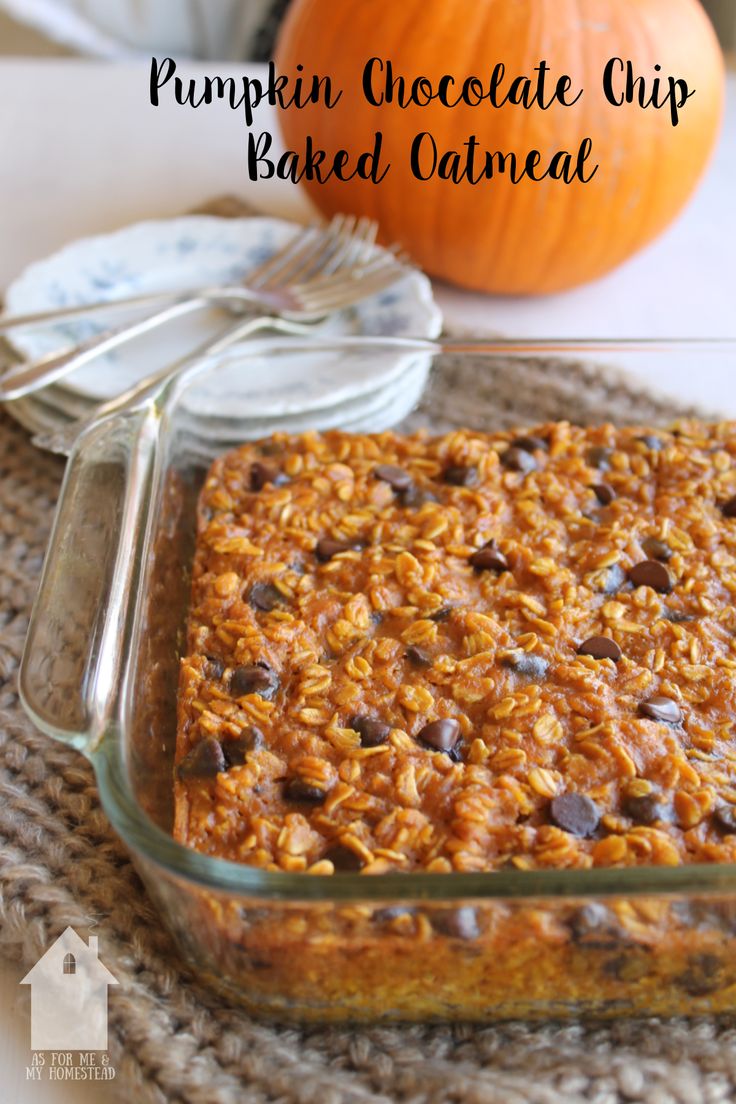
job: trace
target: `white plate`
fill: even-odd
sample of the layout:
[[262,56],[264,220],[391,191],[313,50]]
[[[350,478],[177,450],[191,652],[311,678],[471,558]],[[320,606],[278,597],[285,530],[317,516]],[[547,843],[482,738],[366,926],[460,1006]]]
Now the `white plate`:
[[[425,354],[408,353],[400,356],[394,355],[398,371],[395,379],[386,379],[385,386],[337,404],[327,401],[323,406],[262,417],[249,418],[212,416],[201,410],[196,399],[196,390],[184,404],[197,426],[197,432],[229,445],[235,444],[242,440],[260,438],[278,430],[294,433],[331,428],[353,429],[353,423],[358,422],[363,432],[376,412],[392,406],[409,411],[418,400],[427,378],[430,358]],[[58,428],[76,417],[84,416],[85,410],[78,410],[79,402],[70,405],[73,409],[62,412],[61,408],[47,403],[47,390],[27,398],[17,400],[8,407],[20,423],[33,434]],[[372,431],[377,432],[393,423],[383,421]]]
[[[187,408],[205,417],[233,421],[282,418],[345,405],[357,401],[372,403],[377,395],[400,382],[402,376],[417,363],[417,351],[402,353],[379,351],[369,346],[364,349],[355,349],[350,358],[350,371],[346,378],[340,354],[319,350],[304,352],[305,341],[301,339],[299,352],[292,355],[282,352],[275,358],[268,355],[243,357],[244,346],[234,353],[224,353],[183,398]],[[227,404],[223,407],[223,395],[227,396]],[[426,364],[426,353],[419,358]]]
[[[206,216],[140,223],[112,234],[79,240],[44,260],[31,265],[6,291],[6,312],[23,313],[158,290],[183,289],[214,283],[237,281],[300,230],[295,224],[272,218],[224,219]],[[208,389],[197,387],[197,397],[208,417],[272,418],[349,401],[366,394],[373,402],[376,392],[401,376],[402,366],[386,361],[379,368],[367,358],[365,368],[345,380],[337,354],[302,362],[282,358],[249,387],[229,388],[227,375],[236,368],[238,347],[227,355],[228,372],[208,374]],[[10,406],[22,420],[47,423],[57,410],[59,423],[84,413],[92,403],[104,400],[201,345],[222,326],[222,316],[214,312],[199,312],[94,362],[62,383]],[[399,283],[331,319],[320,331],[320,335],[370,335],[436,337],[443,323],[426,276],[411,270]],[[100,317],[13,333],[12,346],[23,359],[37,359],[106,328],[108,320]]]
[[353,422],[368,423],[375,414],[401,401],[405,393],[408,401],[415,402],[427,378],[429,367],[427,354],[413,352],[396,359],[401,369],[393,381],[388,381],[384,387],[344,402],[314,406],[302,411],[297,408],[264,418],[221,418],[204,412],[196,401],[196,393],[183,404],[197,425],[200,433],[210,433],[213,437],[230,442],[261,437],[278,430],[291,433],[305,432],[311,429],[349,428]]
[[276,419],[258,423],[242,423],[234,430],[221,421],[214,423],[191,414],[191,423],[187,424],[188,446],[207,460],[246,440],[256,439],[278,430],[294,433],[309,429],[324,431],[335,428],[355,433],[379,433],[396,425],[409,415],[420,400],[427,379],[428,365],[425,360],[422,364],[418,360],[402,379],[403,387],[388,388],[377,397],[371,405],[365,404],[359,413],[351,413],[343,408],[316,411],[301,425],[292,419]]

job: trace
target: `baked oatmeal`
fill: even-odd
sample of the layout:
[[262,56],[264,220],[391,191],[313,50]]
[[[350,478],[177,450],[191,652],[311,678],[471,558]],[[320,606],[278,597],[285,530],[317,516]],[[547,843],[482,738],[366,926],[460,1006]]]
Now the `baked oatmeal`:
[[736,857],[736,424],[705,425],[689,420],[670,431],[547,424],[522,433],[352,436],[341,432],[284,436],[245,445],[215,462],[201,494],[186,654],[180,668],[175,837],[198,850],[269,870],[331,875],[335,872],[461,872],[735,861]]

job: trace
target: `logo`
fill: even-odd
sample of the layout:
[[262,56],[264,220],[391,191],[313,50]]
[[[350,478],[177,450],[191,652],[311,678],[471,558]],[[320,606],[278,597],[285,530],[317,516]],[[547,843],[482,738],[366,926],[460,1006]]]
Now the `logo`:
[[[47,1067],[49,1079],[108,1079],[116,1075],[106,1054],[102,1058],[90,1052],[106,1051],[108,1042],[108,987],[119,983],[98,957],[98,937],[90,936],[87,944],[72,927],[68,927],[19,983],[31,986],[31,1049],[38,1052],[51,1052],[49,1060],[42,1054],[35,1054],[26,1078],[40,1080],[43,1067]],[[73,1051],[81,1052],[75,1062]]]

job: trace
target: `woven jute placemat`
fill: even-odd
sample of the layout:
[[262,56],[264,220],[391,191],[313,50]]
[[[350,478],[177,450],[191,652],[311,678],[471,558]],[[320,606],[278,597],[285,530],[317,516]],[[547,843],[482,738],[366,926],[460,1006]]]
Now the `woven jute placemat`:
[[[261,1024],[202,989],[178,958],[129,861],[100,808],[92,770],[84,757],[38,733],[22,714],[16,690],[17,668],[63,468],[61,462],[34,449],[21,429],[0,414],[0,952],[28,969],[67,925],[98,935],[101,957],[120,983],[110,994],[110,1057],[118,1076],[100,1089],[125,1101],[233,1104],[237,1101],[294,1104],[384,1104],[388,1102],[488,1104],[715,1104],[736,1099],[736,1030],[722,1021],[625,1021],[608,1024],[298,1028]],[[663,424],[684,411],[588,366],[569,364],[509,364],[483,369],[450,363],[435,381],[415,421],[461,425],[472,408],[472,423],[478,426],[480,409],[487,426],[533,423],[535,419],[566,418],[580,423],[604,421]]]

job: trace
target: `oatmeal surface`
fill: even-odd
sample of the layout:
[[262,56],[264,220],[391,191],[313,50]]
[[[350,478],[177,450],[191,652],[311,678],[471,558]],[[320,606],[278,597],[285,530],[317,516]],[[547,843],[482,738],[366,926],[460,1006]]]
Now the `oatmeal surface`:
[[422,870],[442,872],[736,861],[736,424],[705,425],[688,420],[669,431],[605,426],[584,430],[561,422],[515,433],[452,432],[444,437],[315,433],[245,445],[216,461],[202,489],[186,652],[181,666],[176,773],[176,837],[198,850],[268,869],[306,872]]

